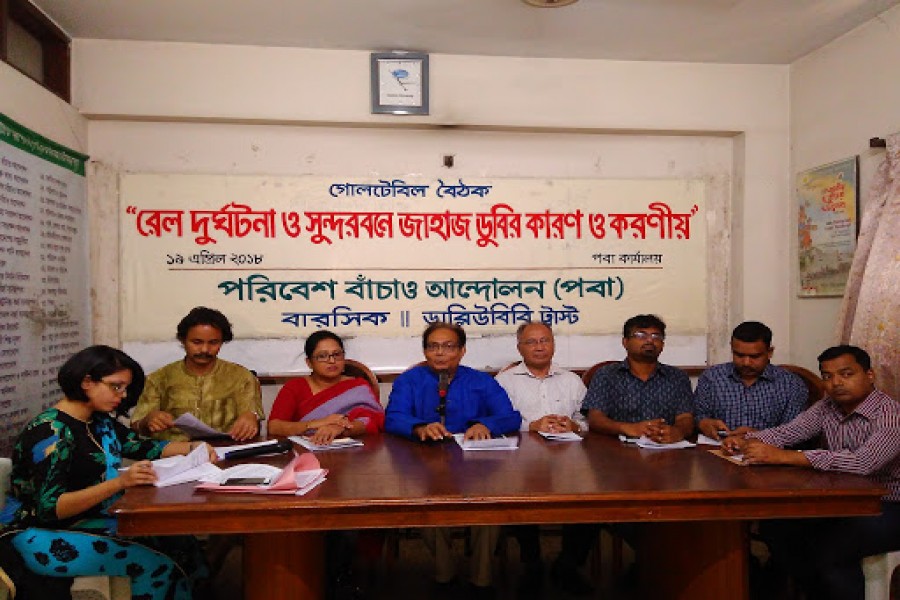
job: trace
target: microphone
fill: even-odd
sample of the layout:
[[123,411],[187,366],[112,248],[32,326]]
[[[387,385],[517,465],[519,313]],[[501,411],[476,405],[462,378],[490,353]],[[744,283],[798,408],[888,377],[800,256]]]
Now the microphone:
[[288,438],[278,441],[273,440],[272,442],[251,447],[243,448],[226,452],[223,457],[227,460],[243,458],[267,454],[282,453],[292,450],[293,444]]
[[443,426],[445,424],[446,402],[446,398],[449,385],[449,374],[447,370],[442,370],[437,374],[439,375],[438,388],[439,401],[438,412],[440,417],[440,421]]

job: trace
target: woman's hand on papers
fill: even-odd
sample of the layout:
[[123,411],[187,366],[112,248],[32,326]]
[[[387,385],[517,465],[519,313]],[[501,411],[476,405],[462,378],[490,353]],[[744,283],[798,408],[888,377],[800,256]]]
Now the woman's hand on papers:
[[124,488],[128,488],[140,485],[151,485],[157,480],[157,476],[150,462],[145,460],[134,463],[127,471],[120,474],[119,477]]
[[204,442],[200,442],[201,445],[203,445],[208,453],[210,463],[217,463],[220,459],[216,450],[213,446]]
[[335,424],[328,424],[320,427],[315,431],[311,437],[311,441],[315,444],[322,445],[328,445],[337,437],[341,435],[345,430],[346,426],[340,423]]
[[339,414],[332,414],[320,419],[312,420],[307,422],[309,429],[317,429],[331,425],[338,425],[345,429],[349,424],[349,420],[345,415]]

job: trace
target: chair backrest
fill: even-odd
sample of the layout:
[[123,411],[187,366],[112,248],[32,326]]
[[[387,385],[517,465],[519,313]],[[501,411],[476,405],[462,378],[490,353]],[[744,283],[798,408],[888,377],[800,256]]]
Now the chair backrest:
[[598,369],[604,366],[609,364],[622,362],[618,360],[605,360],[597,363],[586,369],[582,375],[582,380],[585,386],[589,387],[592,379]]
[[5,498],[10,486],[10,479],[12,468],[12,463],[10,458],[0,458],[0,508],[2,508],[5,503]]
[[353,377],[358,377],[366,380],[372,389],[376,399],[380,398],[380,389],[379,382],[376,376],[367,366],[360,362],[352,359],[345,359],[345,363],[344,374]]
[[514,361],[501,369],[496,373],[499,374],[506,371],[511,369],[519,365],[523,361]]
[[778,366],[797,375],[802,379],[808,390],[807,407],[811,406],[821,399],[825,396],[825,388],[824,383],[820,377],[807,369],[796,365],[786,364],[782,364]]

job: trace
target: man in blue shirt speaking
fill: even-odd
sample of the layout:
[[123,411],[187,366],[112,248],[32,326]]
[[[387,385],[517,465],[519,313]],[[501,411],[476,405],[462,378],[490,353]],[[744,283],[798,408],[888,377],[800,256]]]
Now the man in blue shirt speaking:
[[437,322],[429,325],[422,338],[426,364],[411,368],[396,379],[393,385],[386,413],[385,429],[390,433],[422,441],[438,441],[457,433],[465,433],[466,439],[484,439],[518,430],[521,422],[521,414],[513,408],[506,392],[490,375],[459,364],[465,353],[466,333],[459,325]]
[[[519,430],[521,415],[513,407],[505,391],[490,375],[459,364],[465,353],[466,334],[460,326],[436,321],[428,326],[422,336],[426,364],[414,367],[399,376],[394,382],[386,412],[385,428],[387,432],[424,442],[446,440],[454,433],[465,433],[466,439],[484,439]],[[472,549],[469,595],[475,598],[492,598],[492,559],[499,531],[499,526],[474,526],[469,529]],[[436,567],[436,583],[440,591],[451,592],[456,578],[456,559],[452,551],[452,528],[428,528],[423,530],[423,539],[435,557]]]

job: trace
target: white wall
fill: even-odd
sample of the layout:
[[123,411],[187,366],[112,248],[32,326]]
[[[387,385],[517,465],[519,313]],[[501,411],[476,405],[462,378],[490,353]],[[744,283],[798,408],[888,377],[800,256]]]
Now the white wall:
[[88,153],[87,135],[87,121],[71,106],[35,82],[4,62],[0,62],[0,111],[19,123],[56,142],[82,153]]
[[[869,137],[884,137],[900,130],[900,79],[896,75],[900,58],[900,7],[895,7],[825,47],[791,65],[791,109],[792,173],[858,154],[860,158],[861,193],[864,213],[868,189],[875,169],[884,158],[884,149],[869,149]],[[794,259],[791,265],[791,329],[792,352],[797,362],[811,368],[816,367],[815,357],[822,350],[836,342],[835,327],[841,303],[841,298],[797,298],[797,267]],[[793,234],[791,257],[797,256],[797,239]],[[792,211],[792,228],[796,232],[796,211]]]
[[[735,323],[746,318],[764,319],[780,336],[778,360],[790,361],[788,333],[790,260],[788,67],[709,65],[434,55],[432,59],[432,116],[406,118],[369,115],[368,52],[84,40],[74,43],[75,104],[84,114],[101,120],[91,121],[91,154],[116,169],[173,172],[290,174],[347,172],[348,167],[364,174],[426,174],[439,169],[441,154],[457,154],[458,173],[491,176],[511,175],[620,177],[697,175],[709,178],[730,197],[730,221],[738,236],[726,230],[716,268],[730,267],[730,278],[720,282],[721,313],[711,319],[715,344],[709,355],[714,362],[727,356],[727,334]],[[115,323],[117,309],[110,305],[101,318]],[[668,138],[673,132],[698,136]],[[724,218],[713,227],[728,229]]]

